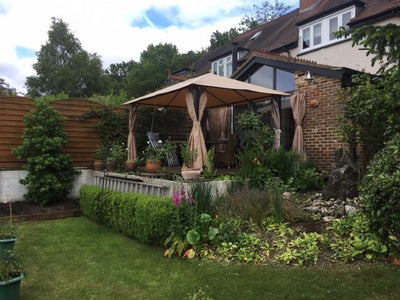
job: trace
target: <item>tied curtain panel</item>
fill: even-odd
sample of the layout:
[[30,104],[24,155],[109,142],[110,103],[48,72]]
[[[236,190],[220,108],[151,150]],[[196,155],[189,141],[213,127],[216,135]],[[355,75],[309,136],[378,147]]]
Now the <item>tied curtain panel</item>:
[[129,122],[128,127],[129,125],[128,142],[127,140],[128,155],[127,159],[135,161],[137,158],[137,150],[135,135],[134,133],[136,125],[137,115],[137,105],[131,105],[130,108],[129,118]]
[[193,124],[189,138],[189,145],[190,149],[197,149],[197,157],[193,166],[193,168],[203,170],[203,166],[207,164],[207,151],[203,134],[201,126],[201,122],[207,103],[207,95],[205,91],[200,94],[199,101],[198,117],[197,118],[194,102],[194,98],[192,92],[188,91],[186,93],[186,102],[189,115],[193,122]]
[[304,118],[305,114],[306,106],[306,98],[305,93],[301,92],[295,92],[291,98],[290,101],[292,109],[294,121],[295,121],[295,127],[296,125],[293,141],[292,148],[296,149],[299,153],[304,153],[304,144],[303,135],[302,122]]

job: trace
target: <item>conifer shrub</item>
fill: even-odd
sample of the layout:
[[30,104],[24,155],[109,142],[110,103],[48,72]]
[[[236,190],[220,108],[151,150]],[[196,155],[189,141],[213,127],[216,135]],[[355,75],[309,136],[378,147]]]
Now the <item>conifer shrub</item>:
[[393,255],[400,256],[400,163],[400,134],[396,134],[390,141],[386,143],[385,147],[374,156],[370,163],[367,173],[360,186],[360,193],[362,197],[365,208],[365,212],[369,219],[372,230],[376,232]]
[[44,100],[35,100],[35,107],[29,115],[24,116],[25,128],[22,135],[22,144],[13,150],[19,159],[26,159],[26,163],[24,167],[28,172],[27,176],[19,181],[26,186],[28,191],[24,198],[43,205],[53,202],[64,200],[68,195],[73,183],[74,175],[78,173],[72,166],[72,160],[68,154],[62,153],[63,148],[67,143],[67,135],[64,129],[64,118],[60,115]]

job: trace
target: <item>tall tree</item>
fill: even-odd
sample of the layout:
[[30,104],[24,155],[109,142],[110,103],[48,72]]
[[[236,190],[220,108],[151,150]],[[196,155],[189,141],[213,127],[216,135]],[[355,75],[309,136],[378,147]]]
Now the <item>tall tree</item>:
[[129,79],[128,74],[134,69],[137,64],[135,61],[131,60],[127,62],[123,61],[120,63],[111,64],[108,69],[106,69],[104,77],[105,78],[106,94],[120,94],[126,92],[128,88],[129,84]]
[[292,7],[276,0],[274,4],[270,4],[270,1],[265,1],[260,3],[253,4],[252,6],[248,6],[244,8],[246,12],[244,16],[239,24],[240,25],[239,32],[245,32],[263,24],[276,18],[288,12],[288,10]]
[[176,46],[168,43],[162,44],[161,43],[157,45],[150,44],[146,50],[141,53],[140,61],[131,71],[128,76],[129,83],[128,92],[128,96],[138,97],[150,92],[154,91],[160,88],[167,79],[168,75],[168,70],[178,70],[185,67],[190,66],[193,62],[198,57],[198,53],[191,51],[186,54],[179,54]]
[[240,34],[252,29],[280,16],[288,12],[291,7],[282,3],[281,3],[276,0],[274,5],[270,4],[269,1],[262,2],[261,4],[258,3],[250,5],[244,5],[243,8],[245,14],[239,24],[239,28],[234,27],[222,33],[217,30],[212,33],[210,40],[210,44],[207,49],[210,51],[233,41],[233,39]]
[[16,95],[16,89],[14,88],[10,88],[10,85],[8,83],[7,84],[3,78],[0,78],[0,96],[12,96]]
[[209,51],[217,48],[231,42],[235,37],[239,34],[237,29],[236,28],[232,28],[227,31],[223,32],[222,33],[217,30],[216,31],[212,33],[210,40],[210,45],[208,48]]
[[26,83],[28,94],[33,97],[51,94],[67,93],[70,97],[88,97],[96,93],[101,93],[102,89],[101,81],[103,72],[101,59],[95,54],[91,54],[83,49],[80,42],[69,29],[67,24],[61,19],[52,18],[52,23],[48,35],[48,40],[45,45],[42,45],[40,50],[37,54],[38,61],[33,66],[38,76],[31,76],[27,78]]
[[336,35],[340,37],[351,34],[353,46],[360,45],[367,51],[366,54],[372,56],[371,63],[373,65],[379,63],[381,67],[378,72],[379,77],[373,77],[367,74],[358,75],[353,77],[354,86],[346,90],[345,109],[341,127],[345,139],[350,145],[352,149],[356,149],[357,145],[361,145],[363,147],[367,160],[383,148],[385,142],[391,139],[396,133],[400,132],[400,103],[398,100],[400,96],[400,86],[399,82],[400,74],[400,26],[392,24],[388,24],[383,26],[366,26],[348,30],[342,28]]

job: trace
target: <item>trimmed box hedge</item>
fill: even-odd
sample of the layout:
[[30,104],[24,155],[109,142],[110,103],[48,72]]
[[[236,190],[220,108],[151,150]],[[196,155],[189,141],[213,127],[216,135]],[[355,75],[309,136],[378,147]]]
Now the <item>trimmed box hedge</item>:
[[83,214],[95,222],[125,235],[136,239],[143,243],[154,245],[162,245],[165,240],[169,235],[170,222],[175,210],[171,197],[158,197],[150,195],[112,191],[101,187],[88,185],[83,185],[80,190],[80,206]]

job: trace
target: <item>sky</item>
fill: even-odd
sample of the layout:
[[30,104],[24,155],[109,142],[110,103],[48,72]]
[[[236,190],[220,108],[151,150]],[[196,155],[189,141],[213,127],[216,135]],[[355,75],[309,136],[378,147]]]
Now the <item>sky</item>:
[[[139,62],[141,53],[151,44],[168,43],[176,45],[180,53],[185,53],[190,50],[198,51],[207,47],[212,33],[216,31],[223,32],[237,26],[246,11],[245,7],[264,1],[249,0],[109,0],[0,0],[0,77],[21,95],[26,94],[25,82],[27,77],[36,75],[33,65],[37,60],[36,54],[47,41],[52,17],[60,18],[69,25],[69,29],[80,42],[84,50],[90,53],[95,53],[101,57],[104,69],[113,63],[133,60]],[[281,2],[294,7],[298,6],[299,0],[279,0]]]

